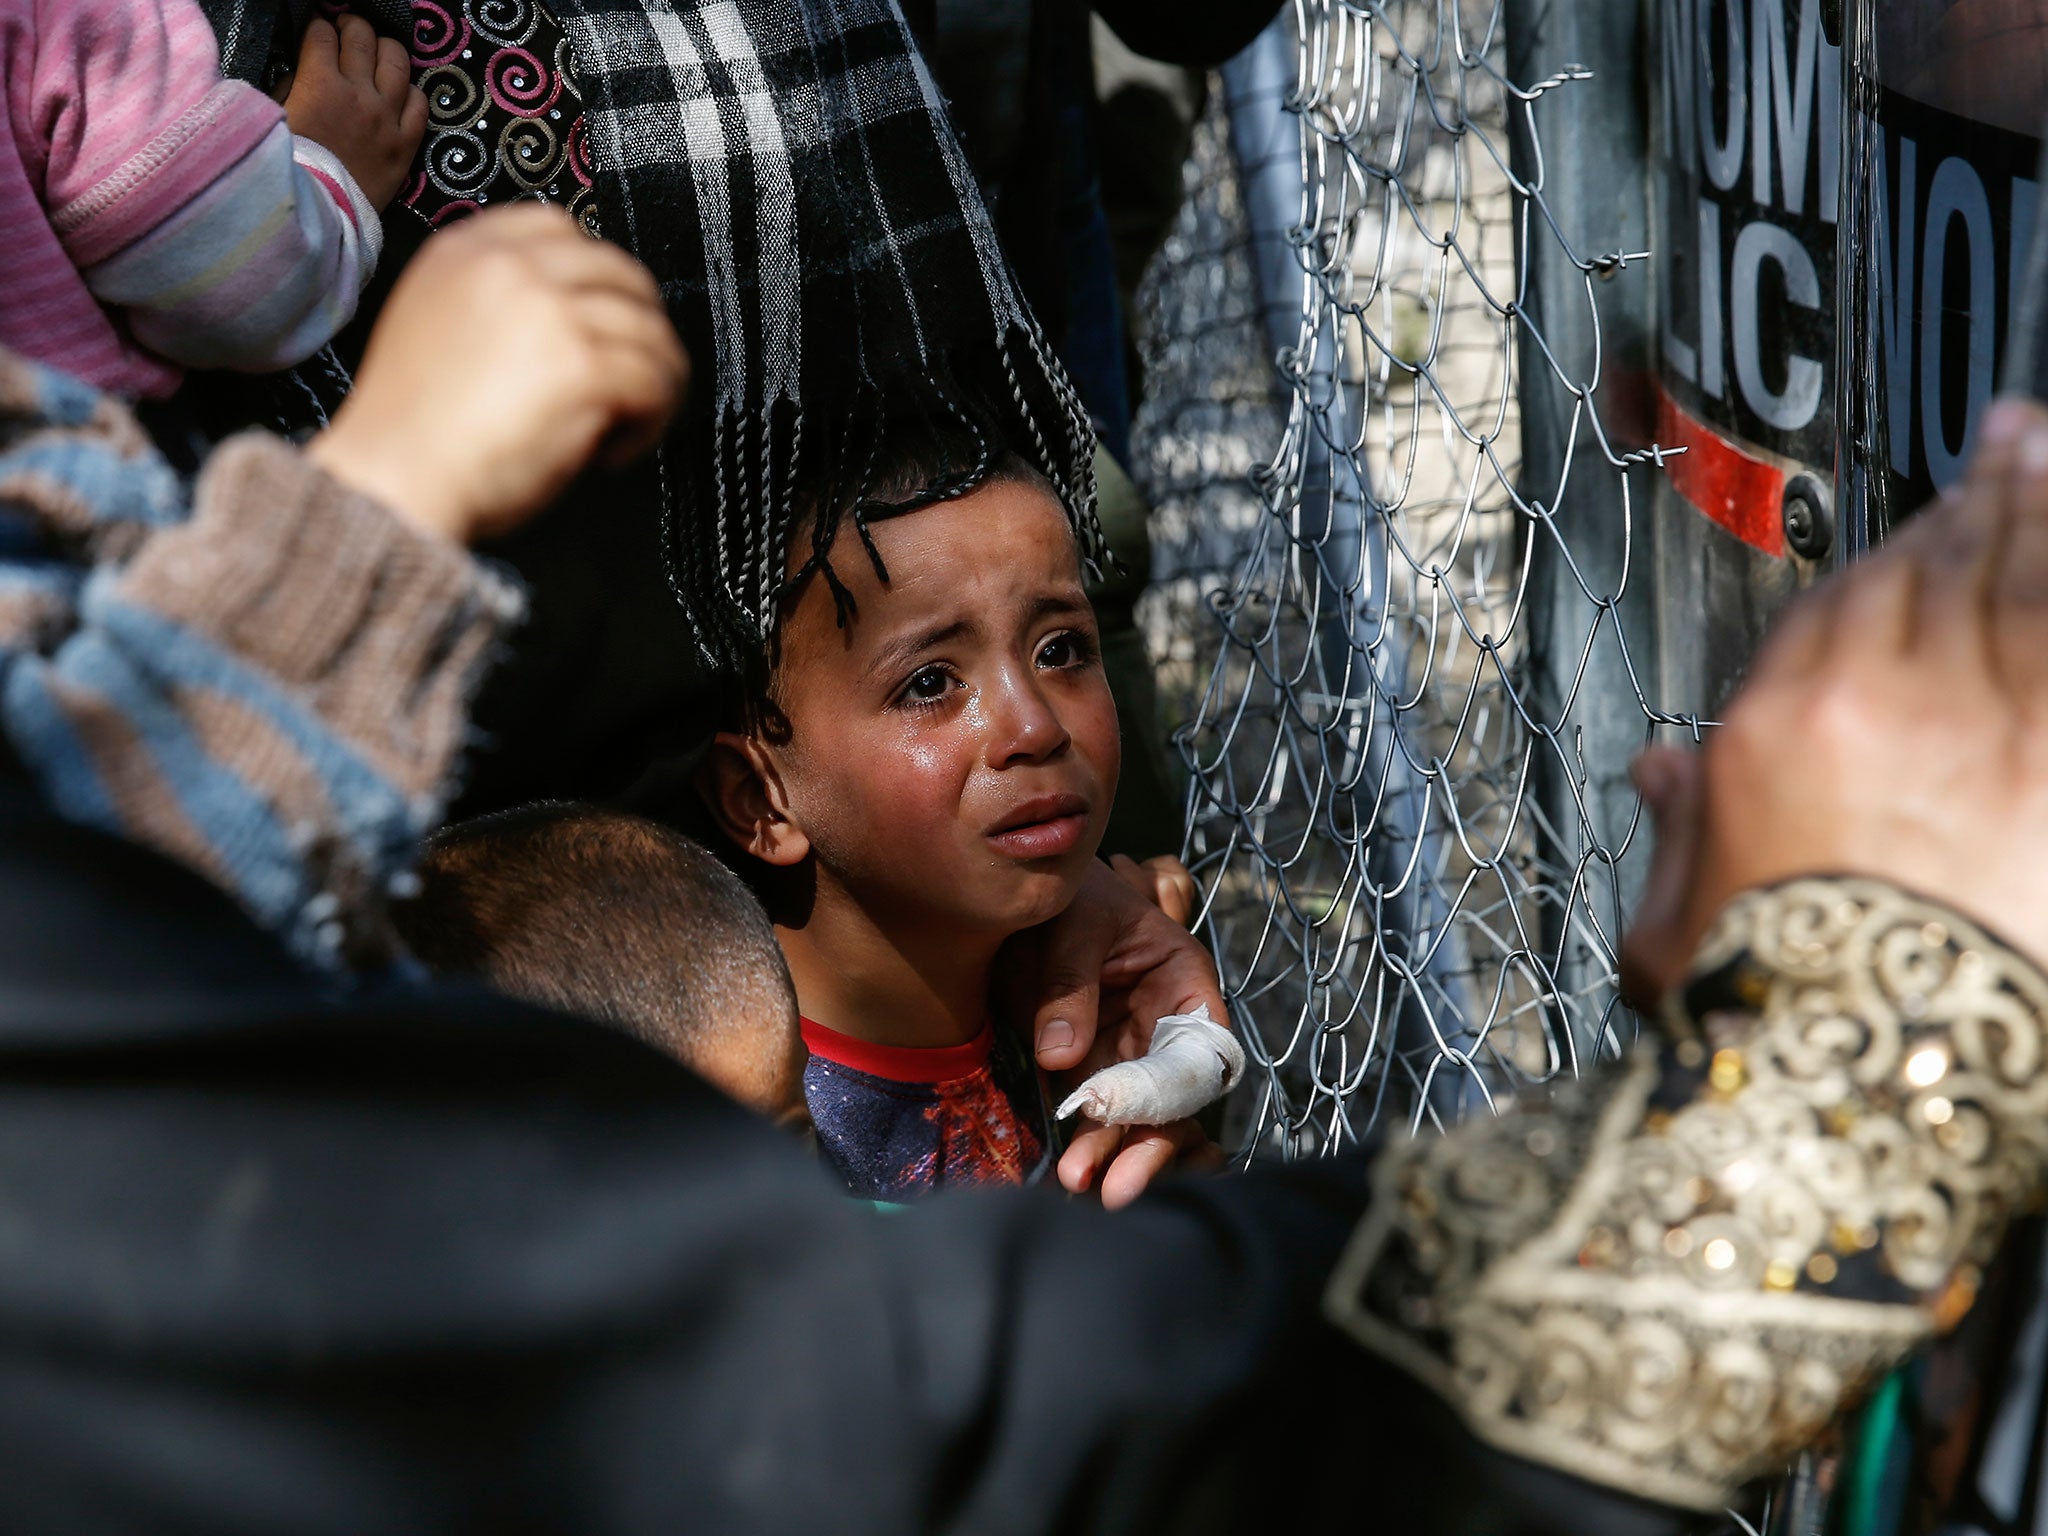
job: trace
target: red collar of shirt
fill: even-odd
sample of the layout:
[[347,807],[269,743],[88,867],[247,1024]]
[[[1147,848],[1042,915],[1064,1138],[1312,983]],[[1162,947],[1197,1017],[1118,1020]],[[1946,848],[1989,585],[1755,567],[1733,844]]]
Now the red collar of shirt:
[[905,1083],[934,1083],[967,1077],[986,1065],[992,1046],[992,1027],[986,1023],[976,1037],[959,1045],[939,1047],[907,1047],[876,1044],[835,1031],[808,1018],[800,1018],[801,1034],[808,1051],[814,1056],[878,1078]]

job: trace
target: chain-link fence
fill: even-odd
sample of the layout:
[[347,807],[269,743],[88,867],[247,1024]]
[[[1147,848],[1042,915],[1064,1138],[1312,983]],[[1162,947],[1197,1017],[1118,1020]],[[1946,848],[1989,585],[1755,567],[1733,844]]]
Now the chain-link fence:
[[1204,921],[1254,1062],[1225,1131],[1231,1145],[1300,1154],[1352,1142],[1383,1117],[1445,1121],[1612,1051],[1634,1026],[1615,1000],[1615,954],[1642,829],[1625,762],[1656,728],[1694,729],[1657,706],[1640,594],[1649,560],[1639,518],[1657,455],[1620,449],[1605,386],[1645,299],[1640,229],[1579,144],[1568,208],[1549,179],[1559,98],[1588,88],[1589,72],[1560,61],[1521,81],[1510,69],[1542,67],[1540,40],[1510,52],[1511,7],[1446,0],[1298,0],[1292,17],[1226,70],[1198,127],[1182,216],[1142,290],[1138,318],[1148,385],[1134,444],[1137,477],[1154,505],[1154,587],[1142,609],[1188,779],[1187,858],[1205,894]]

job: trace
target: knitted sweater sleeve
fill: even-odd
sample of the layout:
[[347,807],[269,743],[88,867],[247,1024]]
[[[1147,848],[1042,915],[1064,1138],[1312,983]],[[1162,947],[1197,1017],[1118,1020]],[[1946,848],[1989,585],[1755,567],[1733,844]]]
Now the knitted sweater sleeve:
[[0,604],[0,727],[60,814],[157,848],[214,881],[309,959],[372,966],[398,953],[385,914],[387,897],[409,868],[417,839],[438,821],[465,735],[467,703],[495,640],[520,611],[519,593],[456,546],[422,532],[327,477],[280,440],[254,433],[229,441],[208,462],[189,500],[123,411],[54,374],[0,357],[0,502],[36,544],[35,558],[9,559],[0,540],[0,595],[12,586],[35,600]]
[[1910,1351],[1964,1314],[2010,1218],[2038,1197],[2048,1165],[2048,980],[2034,964],[1958,913],[1870,879],[1808,878],[1738,897],[1709,936],[1673,1012],[1670,1047],[1639,1052],[1609,1085],[1579,1084],[1448,1136],[1410,1142],[1379,1160],[1374,1200],[1327,1294],[1334,1320],[1447,1399],[1481,1440],[1527,1459],[1644,1497],[1711,1512],[1747,1482],[1773,1473]]
[[136,343],[182,366],[268,372],[296,365],[320,349],[351,319],[381,254],[382,222],[341,162],[317,143],[292,135],[281,122],[253,150],[222,170],[187,204],[113,256],[81,272],[93,297],[121,312]]

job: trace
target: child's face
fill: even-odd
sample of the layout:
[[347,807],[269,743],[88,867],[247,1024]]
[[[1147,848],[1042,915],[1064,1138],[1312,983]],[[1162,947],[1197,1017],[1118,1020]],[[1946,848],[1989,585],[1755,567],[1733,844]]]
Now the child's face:
[[832,881],[878,920],[907,918],[967,934],[1009,934],[1063,911],[1101,840],[1119,772],[1117,722],[1072,536],[1059,502],[1039,486],[996,481],[960,498],[871,525],[891,580],[882,583],[851,527],[842,531],[830,559],[857,602],[856,616],[841,627],[826,582],[813,578],[785,622],[777,695],[792,729],[786,742],[766,749],[780,772],[789,817],[817,859],[821,891]]

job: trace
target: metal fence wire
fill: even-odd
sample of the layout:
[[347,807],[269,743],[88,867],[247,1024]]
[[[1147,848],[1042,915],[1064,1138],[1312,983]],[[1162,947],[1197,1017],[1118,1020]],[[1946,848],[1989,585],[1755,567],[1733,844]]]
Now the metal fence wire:
[[[1695,721],[1657,708],[1626,588],[1647,582],[1647,549],[1634,524],[1660,457],[1616,449],[1598,411],[1602,306],[1643,274],[1647,254],[1560,224],[1546,190],[1546,110],[1585,70],[1517,84],[1507,77],[1503,6],[1449,0],[1297,0],[1293,13],[1211,84],[1177,225],[1141,287],[1137,318],[1148,393],[1134,435],[1135,476],[1153,506],[1154,584],[1140,609],[1187,778],[1186,858],[1204,893],[1202,920],[1253,1063],[1225,1118],[1229,1146],[1300,1156],[1355,1142],[1382,1119],[1444,1124],[1613,1053],[1635,1026],[1616,1000],[1616,949],[1642,822],[1633,796],[1588,792],[1621,779],[1628,755],[1656,730],[1695,731]],[[1529,302],[1537,256],[1567,274],[1568,307]],[[1540,421],[1557,442],[1524,444],[1525,424]]]

